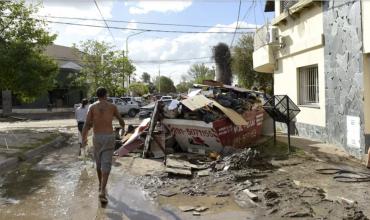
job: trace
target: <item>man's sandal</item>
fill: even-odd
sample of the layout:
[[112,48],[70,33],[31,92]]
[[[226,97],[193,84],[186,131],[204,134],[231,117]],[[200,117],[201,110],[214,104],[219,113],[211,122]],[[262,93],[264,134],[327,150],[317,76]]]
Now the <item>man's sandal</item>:
[[99,199],[101,203],[105,204],[108,203],[108,200],[106,196],[106,193],[100,193],[99,195]]

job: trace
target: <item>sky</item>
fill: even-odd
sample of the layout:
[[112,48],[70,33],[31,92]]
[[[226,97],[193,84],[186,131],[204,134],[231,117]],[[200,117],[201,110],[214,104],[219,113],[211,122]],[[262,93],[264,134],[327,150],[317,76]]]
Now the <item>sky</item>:
[[[63,19],[54,17],[66,17],[104,20],[117,20],[126,22],[115,22],[107,21],[107,25],[111,27],[128,28],[122,29],[76,26],[69,24],[48,23],[49,31],[58,35],[55,44],[69,46],[90,39],[109,42],[117,50],[126,50],[126,39],[128,48],[128,55],[136,67],[136,78],[140,79],[142,73],[147,72],[154,78],[160,74],[171,78],[176,84],[181,81],[182,75],[186,76],[190,66],[195,63],[204,63],[211,68],[214,64],[212,58],[212,48],[220,42],[231,44],[238,18],[240,0],[189,0],[177,1],[167,0],[163,1],[149,0],[144,1],[96,0],[97,6],[93,0],[40,0],[28,0],[28,2],[41,5],[37,16],[48,16],[47,18],[43,17],[49,21],[105,26],[104,21]],[[265,0],[242,0],[240,10],[238,27],[251,29],[238,29],[237,32],[254,31],[258,26],[262,25],[271,18],[272,14],[263,12]],[[142,24],[142,22],[149,23],[164,23],[208,26],[206,27],[197,27]],[[190,32],[206,32],[204,33],[175,33],[133,30],[132,29],[183,31]],[[241,34],[236,34],[232,45],[236,44]],[[221,34],[209,32],[231,32]]]

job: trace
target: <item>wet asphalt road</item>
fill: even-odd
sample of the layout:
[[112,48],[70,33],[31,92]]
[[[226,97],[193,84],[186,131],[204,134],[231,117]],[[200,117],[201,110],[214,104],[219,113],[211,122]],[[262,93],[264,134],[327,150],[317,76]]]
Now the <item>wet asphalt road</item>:
[[[179,219],[176,215],[169,210],[159,208],[138,188],[129,184],[131,177],[124,172],[119,163],[116,163],[112,170],[108,186],[108,196],[109,202],[107,206],[102,207],[98,200],[98,187],[95,168],[91,160],[84,160],[77,157],[78,149],[76,130],[73,126],[73,122],[67,121],[64,126],[59,126],[58,129],[73,136],[64,144],[62,148],[49,152],[30,161],[23,162],[17,169],[2,175],[0,178],[0,219],[33,219],[37,220],[46,219],[161,219]],[[35,125],[27,124],[34,129],[40,129],[44,130],[49,128],[43,126],[37,127],[37,125],[42,123],[37,122]],[[12,124],[15,129],[23,126],[20,124]]]
[[[29,220],[72,219],[80,220],[101,219],[157,220],[162,219],[170,220],[187,219],[255,219],[250,212],[232,210],[201,216],[194,216],[190,213],[183,213],[173,204],[165,204],[159,205],[151,200],[138,186],[130,184],[134,177],[127,173],[127,161],[117,159],[113,164],[110,178],[108,182],[108,205],[103,208],[98,200],[98,183],[93,160],[78,158],[77,130],[75,119],[58,119],[53,120],[21,122],[13,123],[0,123],[0,131],[15,129],[29,129],[43,131],[57,130],[69,134],[71,138],[59,148],[45,153],[29,161],[23,162],[14,170],[0,176],[0,220],[12,220],[25,219]],[[138,119],[125,119],[126,124],[138,124]]]

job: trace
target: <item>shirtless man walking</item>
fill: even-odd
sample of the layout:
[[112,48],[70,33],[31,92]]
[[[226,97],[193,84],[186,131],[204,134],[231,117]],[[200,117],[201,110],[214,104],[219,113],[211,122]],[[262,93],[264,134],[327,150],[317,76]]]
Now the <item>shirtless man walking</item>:
[[84,148],[87,144],[87,138],[89,130],[93,127],[93,137],[94,157],[96,161],[97,174],[99,181],[99,198],[102,203],[107,203],[108,201],[106,195],[106,186],[110,172],[112,163],[112,158],[114,150],[115,142],[115,136],[113,132],[112,120],[115,116],[123,129],[125,124],[118,111],[117,107],[113,104],[107,101],[107,90],[101,87],[97,89],[96,94],[98,98],[98,101],[92,104],[89,109],[84,127],[82,133],[82,145]]

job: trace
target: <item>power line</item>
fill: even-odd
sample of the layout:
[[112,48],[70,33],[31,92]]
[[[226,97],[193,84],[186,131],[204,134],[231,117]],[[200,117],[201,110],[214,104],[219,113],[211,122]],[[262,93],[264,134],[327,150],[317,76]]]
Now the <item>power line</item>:
[[[183,62],[197,60],[207,59],[211,59],[213,57],[196,57],[194,58],[174,59],[160,60],[132,60],[132,62],[136,63],[157,63],[174,62]],[[55,59],[56,60],[67,61],[84,62],[81,60],[79,60],[66,57],[58,57],[53,59]],[[95,59],[90,59],[86,62],[101,62],[101,60],[99,59],[93,60]]]
[[[146,22],[133,21],[121,20],[113,20],[105,19],[105,21],[115,23],[120,23],[139,24],[149,25],[168,26],[186,27],[203,28],[217,28],[234,29],[234,27],[221,27],[205,25],[184,24],[166,23]],[[74,17],[54,16],[38,16],[41,17],[45,18],[62,19],[76,20],[87,21],[104,21],[100,19],[88,18]],[[241,27],[237,29],[243,30],[242,29],[250,30],[248,29],[253,29],[253,27],[245,27],[241,28]]]
[[242,1],[240,0],[239,0],[239,4],[238,11],[237,21],[234,33],[230,46],[230,48],[232,47],[235,37],[238,27],[239,23],[240,13]]
[[103,20],[112,38],[115,43],[116,43],[116,41],[113,34],[112,33],[102,13],[100,9],[96,0],[94,0],[95,5],[99,12],[101,17]]
[[[61,24],[77,26],[93,27],[98,28],[106,28],[122,30],[129,30],[140,31],[155,32],[174,33],[189,33],[198,34],[196,33],[203,34],[251,34],[254,32],[232,32],[218,31],[220,32],[214,31],[190,31],[170,30],[151,29],[133,28],[129,28],[113,26],[104,26],[87,24],[83,24],[67,22],[61,22],[55,21],[45,20],[45,22],[50,23]],[[249,29],[253,30],[256,28],[251,28]]]

